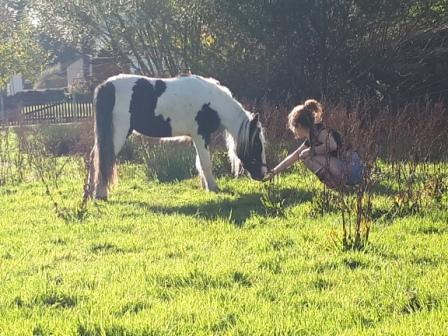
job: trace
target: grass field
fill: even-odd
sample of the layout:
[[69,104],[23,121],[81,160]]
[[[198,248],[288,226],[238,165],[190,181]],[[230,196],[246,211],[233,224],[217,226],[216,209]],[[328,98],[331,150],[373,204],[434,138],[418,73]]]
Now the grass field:
[[[448,335],[448,220],[447,201],[440,209],[418,215],[379,218],[373,225],[368,247],[362,252],[345,252],[340,248],[341,222],[337,212],[315,217],[311,216],[319,184],[316,179],[299,169],[277,181],[278,192],[285,198],[283,217],[270,215],[260,201],[263,192],[259,183],[244,179],[221,178],[218,182],[222,191],[216,195],[200,190],[197,178],[174,183],[148,182],[141,167],[123,164],[121,181],[113,191],[109,201],[90,204],[84,218],[67,222],[57,217],[42,185],[36,182],[0,186],[0,335]],[[80,199],[83,176],[74,166],[60,181],[61,203],[73,208]],[[386,212],[392,203],[388,185],[378,187],[374,200],[376,210]]]

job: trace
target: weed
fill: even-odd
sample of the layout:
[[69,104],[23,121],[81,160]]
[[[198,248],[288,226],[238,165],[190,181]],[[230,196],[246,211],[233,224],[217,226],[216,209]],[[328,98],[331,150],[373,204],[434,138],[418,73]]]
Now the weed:
[[22,147],[18,142],[17,136],[7,128],[0,128],[0,185],[16,185],[22,183],[25,179],[25,175],[27,170],[28,164],[27,158]]
[[285,216],[285,203],[286,199],[283,195],[281,191],[277,188],[278,186],[277,182],[274,179],[264,184],[263,183],[262,191],[262,195],[260,199],[263,206],[267,214],[273,216]]
[[150,144],[142,139],[141,143],[143,148],[143,158],[145,163],[147,175],[149,179],[154,179],[160,182],[168,182],[177,181],[189,178],[193,176],[195,155],[193,148],[185,148],[185,145],[171,144]]
[[[48,152],[41,134],[36,129],[21,129],[19,136],[20,145],[25,153],[30,166],[38,181],[40,181],[44,188],[46,196],[50,199],[52,205],[57,216],[67,222],[74,221],[83,221],[87,216],[87,203],[85,199],[82,199],[79,204],[74,207],[70,206],[64,205],[64,196],[59,185],[61,178],[65,173],[66,166],[72,161],[72,157],[59,158]],[[82,166],[81,171],[88,172]]]

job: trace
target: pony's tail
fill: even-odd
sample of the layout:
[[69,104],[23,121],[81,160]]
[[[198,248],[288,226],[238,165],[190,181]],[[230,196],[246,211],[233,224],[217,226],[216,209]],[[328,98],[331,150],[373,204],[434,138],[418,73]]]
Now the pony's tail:
[[94,98],[95,114],[95,134],[94,157],[93,163],[95,174],[95,185],[96,187],[95,198],[107,198],[107,193],[108,189],[116,180],[116,159],[114,150],[113,131],[113,109],[115,105],[115,86],[110,82],[106,82],[97,87]]

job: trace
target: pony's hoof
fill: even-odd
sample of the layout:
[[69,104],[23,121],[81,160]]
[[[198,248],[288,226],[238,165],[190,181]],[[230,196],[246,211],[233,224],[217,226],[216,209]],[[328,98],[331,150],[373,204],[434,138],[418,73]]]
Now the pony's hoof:
[[107,187],[101,186],[97,186],[94,190],[94,198],[97,200],[107,200],[108,196],[108,191]]
[[218,186],[214,186],[207,189],[208,192],[216,193],[220,192],[220,190]]
[[107,201],[108,197],[108,195],[106,194],[95,194],[94,197],[95,200],[100,201]]

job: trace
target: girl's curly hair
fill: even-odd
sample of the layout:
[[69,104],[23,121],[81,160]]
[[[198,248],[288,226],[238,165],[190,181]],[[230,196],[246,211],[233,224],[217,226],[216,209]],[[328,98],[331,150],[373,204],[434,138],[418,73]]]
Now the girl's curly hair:
[[288,127],[294,134],[297,127],[301,127],[307,129],[311,129],[314,124],[321,121],[322,114],[323,110],[322,104],[317,101],[318,100],[310,99],[305,101],[303,105],[298,105],[289,113],[288,118]]

